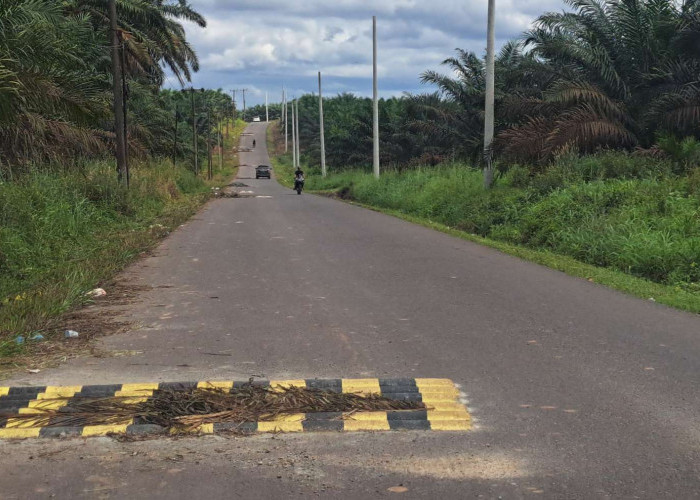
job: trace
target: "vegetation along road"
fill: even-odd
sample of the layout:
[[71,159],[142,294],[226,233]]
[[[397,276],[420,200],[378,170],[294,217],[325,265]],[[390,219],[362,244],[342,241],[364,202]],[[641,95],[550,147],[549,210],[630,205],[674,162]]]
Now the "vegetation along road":
[[251,376],[276,379],[433,377],[454,379],[464,393],[472,419],[472,430],[455,432],[293,433],[240,438],[216,436],[135,442],[95,438],[87,440],[45,440],[2,443],[0,488],[4,497],[24,497],[49,491],[68,498],[103,490],[116,497],[155,496],[224,497],[234,488],[241,497],[323,493],[329,496],[356,497],[388,493],[387,488],[402,487],[417,496],[461,497],[465,494],[517,497],[543,492],[552,497],[692,497],[698,490],[698,371],[700,318],[501,254],[496,251],[343,202],[306,194],[301,196],[269,179],[255,180],[252,166],[267,162],[264,124],[250,124],[243,145],[256,138],[256,149],[242,154],[237,189],[246,197],[218,199],[122,276],[138,290],[134,301],[110,307],[133,324],[126,332],[100,340],[100,351],[126,355],[79,358],[40,373],[15,376],[7,385],[63,385],[188,380],[246,380]]

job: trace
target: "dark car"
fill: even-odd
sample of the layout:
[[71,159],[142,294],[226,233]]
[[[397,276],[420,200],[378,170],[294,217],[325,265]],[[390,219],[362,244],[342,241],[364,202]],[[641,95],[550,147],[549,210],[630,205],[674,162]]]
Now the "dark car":
[[266,178],[270,179],[271,177],[271,167],[266,165],[259,165],[256,169],[256,179],[261,178]]

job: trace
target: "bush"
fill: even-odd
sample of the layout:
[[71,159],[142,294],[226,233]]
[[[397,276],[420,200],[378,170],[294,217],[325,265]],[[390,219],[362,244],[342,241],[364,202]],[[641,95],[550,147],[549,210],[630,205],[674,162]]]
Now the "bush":
[[104,248],[106,235],[148,226],[154,218],[163,213],[165,206],[186,194],[205,193],[208,189],[203,181],[184,169],[175,167],[168,162],[154,164],[134,169],[131,188],[127,190],[117,182],[111,164],[97,162],[89,169],[80,169],[71,172],[35,171],[12,182],[0,183],[0,300],[36,285],[51,273],[69,263],[87,259]]

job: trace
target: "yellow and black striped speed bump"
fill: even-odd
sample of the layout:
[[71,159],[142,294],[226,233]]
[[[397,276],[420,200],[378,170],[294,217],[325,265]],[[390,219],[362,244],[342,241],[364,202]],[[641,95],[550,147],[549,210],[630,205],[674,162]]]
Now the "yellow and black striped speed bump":
[[[249,432],[358,431],[410,430],[466,431],[471,428],[471,418],[466,408],[459,400],[459,391],[450,379],[412,378],[381,379],[368,378],[364,379],[316,379],[256,381],[252,384],[273,387],[304,387],[344,393],[377,394],[396,400],[422,401],[427,407],[423,410],[356,412],[345,414],[339,412],[309,413],[279,416],[275,420],[239,423],[221,423],[205,424],[196,430],[203,433],[231,430]],[[212,387],[225,390],[244,385],[250,382],[220,381],[201,381],[203,382],[149,383],[76,386],[0,387],[0,439],[71,436],[98,436],[110,434],[123,434],[132,435],[163,432],[161,427],[140,422],[133,419],[110,425],[74,427],[60,424],[70,418],[71,402],[91,398],[126,397],[125,401],[139,402],[149,397],[158,389],[182,390],[195,387],[203,388]],[[49,421],[12,417],[20,414],[41,415],[46,410],[58,410]]]

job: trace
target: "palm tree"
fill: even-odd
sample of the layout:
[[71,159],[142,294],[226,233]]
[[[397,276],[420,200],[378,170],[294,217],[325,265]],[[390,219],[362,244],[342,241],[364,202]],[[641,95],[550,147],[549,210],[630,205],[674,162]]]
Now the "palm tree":
[[695,124],[699,115],[697,86],[698,64],[683,54],[682,45],[693,46],[694,19],[697,15],[697,0],[688,1],[680,7],[672,0],[566,0],[572,11],[559,13],[546,13],[538,18],[533,29],[525,35],[524,40],[532,55],[543,63],[542,69],[552,76],[552,84],[529,102],[511,102],[508,112],[515,125],[498,136],[497,145],[508,156],[529,161],[547,161],[563,151],[589,152],[602,147],[618,147],[651,146],[660,126],[681,130]]
[[[191,79],[192,71],[197,71],[199,67],[198,59],[194,50],[187,41],[184,28],[180,20],[190,21],[201,27],[206,27],[206,21],[203,16],[193,9],[186,0],[117,0],[117,7],[120,35],[125,48],[126,72],[134,76],[147,76],[155,85],[162,85],[165,75],[163,68],[165,66],[177,77],[181,84]],[[69,0],[65,8],[71,15],[89,14],[96,29],[105,31],[109,25],[107,5],[103,0]]]
[[108,113],[108,103],[103,94],[99,76],[89,62],[97,57],[99,45],[88,19],[82,16],[72,17],[64,16],[58,3],[38,0],[0,0],[0,154],[5,170],[11,165],[37,159],[49,159],[71,154],[97,153],[106,147],[102,139],[104,133],[95,128],[96,121]]
[[[424,128],[434,136],[440,132],[455,135],[455,154],[478,162],[482,156],[485,85],[485,61],[472,52],[456,49],[457,55],[444,60],[443,64],[451,70],[452,76],[433,71],[426,71],[421,76],[422,83],[436,85],[439,95],[445,102],[438,102],[428,97],[424,98],[431,105],[423,110],[442,117],[437,123],[425,123]],[[513,124],[501,112],[505,104],[515,99],[519,103],[540,95],[543,89],[550,85],[553,78],[550,72],[544,70],[544,64],[531,53],[523,51],[523,42],[514,41],[506,44],[496,57],[496,129],[500,130]]]

